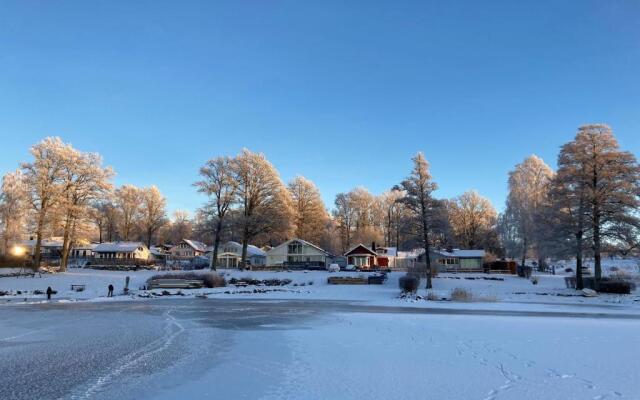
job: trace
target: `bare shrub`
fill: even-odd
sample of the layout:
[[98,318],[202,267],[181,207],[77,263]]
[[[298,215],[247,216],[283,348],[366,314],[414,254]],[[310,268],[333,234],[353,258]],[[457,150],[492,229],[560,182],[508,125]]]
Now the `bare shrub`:
[[602,293],[623,294],[630,294],[632,286],[630,282],[626,281],[619,280],[617,281],[604,281],[600,282],[599,286],[598,291]]
[[474,298],[472,292],[466,289],[462,288],[454,288],[451,292],[451,300],[456,301],[470,301]]
[[226,282],[225,278],[219,275],[212,273],[206,273],[201,275],[205,287],[209,288],[224,287],[226,286]]
[[401,289],[405,292],[416,292],[419,286],[420,280],[418,276],[410,274],[405,275],[399,278],[399,285]]
[[152,280],[174,279],[195,280],[202,280],[205,287],[210,288],[218,287],[222,287],[226,286],[226,280],[221,276],[217,275],[213,273],[206,273],[200,274],[192,272],[175,272],[177,273],[158,274],[151,277],[147,280],[147,284]]
[[627,280],[631,279],[631,275],[626,271],[618,269],[614,270],[612,269],[615,267],[612,267],[611,271],[613,271],[609,276],[611,280],[617,281],[622,280]]
[[438,301],[439,299],[435,292],[431,291],[430,290],[427,294],[427,299],[431,301]]

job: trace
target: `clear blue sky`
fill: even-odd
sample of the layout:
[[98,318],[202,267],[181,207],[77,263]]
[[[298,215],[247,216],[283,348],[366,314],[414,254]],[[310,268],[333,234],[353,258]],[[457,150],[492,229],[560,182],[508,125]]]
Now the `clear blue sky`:
[[46,136],[58,135],[81,150],[100,152],[117,173],[116,184],[157,185],[168,198],[171,209],[195,209],[204,201],[191,187],[200,165],[213,156],[236,154],[243,146],[266,154],[287,181],[299,173],[315,181],[330,207],[336,193],[361,185],[378,194],[403,179],[411,167],[410,158],[420,149],[430,161],[441,197],[453,197],[471,188],[490,198],[498,209],[503,208],[508,170],[533,152],[554,166],[559,146],[572,138],[578,125],[591,122],[609,123],[625,149],[640,153],[640,1],[414,1],[315,1],[205,1],[201,2],[55,1],[3,1],[0,10],[0,174],[16,168],[19,161],[29,159],[27,147]]

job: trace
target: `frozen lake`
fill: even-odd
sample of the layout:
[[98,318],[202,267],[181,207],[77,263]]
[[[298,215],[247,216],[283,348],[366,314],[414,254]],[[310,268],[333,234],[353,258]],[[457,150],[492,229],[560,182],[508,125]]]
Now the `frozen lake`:
[[0,307],[0,399],[157,399],[192,398],[299,399],[363,399],[422,398],[477,399],[571,399],[640,398],[637,365],[640,358],[640,320],[636,316],[564,315],[467,310],[430,310],[352,305],[338,302],[171,299],[153,301],[24,305]]

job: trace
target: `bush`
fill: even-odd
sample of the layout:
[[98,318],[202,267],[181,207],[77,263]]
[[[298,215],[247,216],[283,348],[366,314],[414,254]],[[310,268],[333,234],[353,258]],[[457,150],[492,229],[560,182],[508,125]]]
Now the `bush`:
[[222,287],[226,286],[226,280],[221,276],[217,275],[213,273],[207,273],[201,274],[190,272],[177,272],[175,273],[171,273],[154,275],[147,280],[147,282],[152,280],[173,279],[198,280],[202,280],[205,287],[210,288],[218,287]]
[[456,288],[451,291],[451,299],[454,301],[471,301],[473,297],[472,293],[469,291],[465,289],[461,288]]
[[205,287],[209,288],[224,287],[226,286],[226,282],[225,278],[219,275],[212,273],[203,273],[205,274],[201,274],[204,284]]
[[609,276],[611,280],[617,280],[615,281],[623,280],[627,280],[631,278],[630,274],[627,272],[623,270],[614,270],[612,269],[616,267],[612,267],[611,271],[614,271]]
[[438,301],[439,299],[437,295],[437,294],[432,291],[429,291],[427,294],[427,299],[431,301]]
[[622,294],[630,294],[632,286],[630,282],[626,281],[618,280],[611,280],[609,281],[601,281],[599,285],[599,292],[603,293]]
[[419,286],[420,280],[419,276],[408,274],[399,278],[399,287],[405,292],[416,292]]

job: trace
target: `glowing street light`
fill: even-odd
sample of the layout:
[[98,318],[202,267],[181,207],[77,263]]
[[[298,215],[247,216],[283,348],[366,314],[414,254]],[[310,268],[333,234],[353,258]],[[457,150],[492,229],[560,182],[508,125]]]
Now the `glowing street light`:
[[26,251],[24,247],[20,246],[14,246],[12,250],[13,255],[17,257],[20,257],[25,255]]

